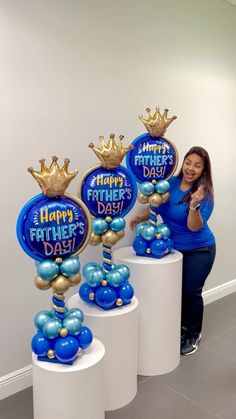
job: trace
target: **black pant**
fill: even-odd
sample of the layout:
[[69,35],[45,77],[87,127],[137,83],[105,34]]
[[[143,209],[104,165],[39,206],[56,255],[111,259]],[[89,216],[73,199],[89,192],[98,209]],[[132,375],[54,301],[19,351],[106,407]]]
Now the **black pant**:
[[182,327],[186,328],[190,336],[199,334],[202,328],[203,312],[203,305],[202,290],[206,280],[212,268],[214,262],[216,251],[215,245],[190,251],[180,251],[183,255],[183,273],[182,296]]

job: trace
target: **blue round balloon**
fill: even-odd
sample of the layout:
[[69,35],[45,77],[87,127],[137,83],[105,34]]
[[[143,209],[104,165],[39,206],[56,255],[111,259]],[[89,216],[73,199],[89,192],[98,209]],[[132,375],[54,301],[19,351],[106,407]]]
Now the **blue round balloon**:
[[46,356],[48,351],[50,348],[49,342],[45,335],[40,331],[32,337],[31,346],[34,353],[39,356]]
[[37,329],[42,330],[44,325],[47,321],[53,317],[53,313],[49,311],[44,310],[37,313],[34,319],[34,323]]
[[86,283],[86,282],[82,284],[79,289],[79,294],[82,300],[88,303],[92,303],[93,302],[89,297],[90,294],[93,293],[94,293],[94,289],[91,287]]
[[78,342],[76,338],[71,336],[68,336],[63,338],[59,338],[55,344],[54,350],[57,358],[60,362],[65,363],[74,361],[76,359],[79,346]]
[[60,328],[61,330],[62,325],[61,321],[55,318],[51,318],[44,324],[43,328],[43,332],[46,337],[50,339],[53,339],[59,336]]
[[156,258],[161,257],[165,255],[167,248],[165,241],[160,239],[161,240],[154,240],[151,244],[150,246],[151,252]]
[[80,264],[79,259],[77,256],[72,257],[74,256],[64,259],[60,266],[60,272],[64,275],[68,277],[72,277],[76,275],[80,270]]
[[77,317],[82,323],[84,319],[84,315],[82,310],[78,308],[73,308],[69,310],[68,310],[66,314],[66,316],[73,317],[71,316]]
[[89,272],[97,270],[96,271],[99,269],[102,270],[102,269],[98,263],[94,262],[89,262],[85,264],[82,270],[82,273],[85,279],[86,279]]
[[122,274],[116,269],[109,271],[106,274],[106,279],[108,282],[110,286],[116,287],[120,286],[120,285],[122,281]]
[[134,290],[130,283],[129,282],[125,282],[118,290],[118,296],[122,299],[124,304],[129,304],[134,294]]
[[166,245],[167,248],[170,253],[172,251],[174,247],[174,243],[172,239],[170,238],[165,241]]
[[58,276],[60,269],[58,264],[53,261],[49,259],[47,259],[43,261],[38,263],[36,266],[36,268],[38,276],[44,280],[48,281],[52,280]]
[[155,188],[154,184],[153,184],[150,182],[144,182],[139,185],[139,189],[140,191],[143,195],[148,196],[152,194],[154,192]]
[[88,327],[84,326],[83,326],[78,336],[77,337],[78,343],[80,348],[85,349],[89,347],[93,339],[93,336],[91,331]]
[[78,317],[72,316],[66,316],[62,323],[62,327],[67,329],[70,335],[77,335],[80,331],[82,326],[82,322]]
[[99,167],[92,168],[90,172],[84,176],[81,186],[81,197],[86,206],[88,207],[92,215],[96,217],[117,216],[124,217],[132,208],[135,203],[137,195],[137,187],[136,182],[131,172],[121,165],[113,169],[106,169],[101,166]]
[[162,239],[167,240],[170,236],[170,230],[168,226],[165,224],[163,223],[158,225],[156,230],[158,235],[159,234],[160,234]]
[[123,230],[125,228],[126,224],[125,219],[122,217],[114,217],[109,226],[111,230],[115,231],[113,232],[118,232]]
[[100,217],[93,219],[93,232],[98,235],[100,235],[107,231],[108,227],[108,223],[102,218]]
[[140,236],[141,234],[141,232],[147,223],[146,222],[142,222],[138,224],[135,228],[135,232],[137,236]]
[[164,194],[169,191],[170,186],[169,182],[166,180],[161,180],[156,183],[155,188],[156,192],[160,194]]
[[133,246],[133,247],[135,251],[138,255],[145,255],[147,247],[148,247],[147,242],[139,236],[138,236],[134,239]]
[[149,241],[153,240],[156,235],[156,229],[154,225],[150,224],[146,224],[141,231],[140,235],[144,240]]
[[116,292],[109,286],[105,286],[107,287],[101,287],[96,291],[95,298],[96,303],[103,308],[106,309],[112,308],[115,304],[116,300]]
[[101,281],[105,279],[105,274],[102,270],[98,269],[100,270],[94,270],[89,272],[86,277],[86,280],[89,286],[93,288],[99,286],[101,282]]
[[128,266],[123,264],[118,264],[120,265],[116,265],[115,269],[122,275],[122,279],[123,281],[127,281],[129,279],[130,275],[130,270]]

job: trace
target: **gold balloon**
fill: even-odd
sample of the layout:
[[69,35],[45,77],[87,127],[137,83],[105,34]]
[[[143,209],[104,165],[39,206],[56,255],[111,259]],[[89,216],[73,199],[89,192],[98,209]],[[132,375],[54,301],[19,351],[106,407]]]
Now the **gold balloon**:
[[109,223],[112,221],[112,217],[110,216],[106,216],[105,220],[108,224]]
[[91,301],[94,300],[95,296],[96,295],[92,292],[90,293],[89,294],[89,298]]
[[139,203],[140,202],[142,204],[146,204],[148,201],[148,196],[144,195],[140,192],[139,191],[137,199]]
[[117,298],[116,301],[116,305],[118,306],[122,306],[123,304],[123,300],[121,298]]
[[108,283],[107,280],[102,280],[101,282],[101,286],[105,286],[103,287],[107,286]]
[[116,233],[119,238],[119,240],[125,236],[125,230],[122,230]]
[[161,239],[161,234],[157,233],[159,234],[156,234],[156,239],[159,239],[157,240]]
[[69,289],[70,285],[70,280],[64,276],[62,275],[58,275],[56,279],[52,281],[52,287],[54,291],[60,293],[64,293]]
[[81,279],[81,275],[82,274],[78,273],[72,277],[70,277],[68,278],[70,282],[70,286],[72,287],[78,285],[80,283]]
[[156,207],[157,207],[162,203],[162,199],[161,195],[157,193],[154,193],[148,197],[148,203],[153,206]]
[[150,254],[151,253],[151,249],[149,248],[147,248],[146,251],[147,254]]
[[91,233],[89,244],[95,246],[101,243],[101,236],[92,232],[92,235]]
[[37,276],[36,276],[34,280],[35,285],[38,289],[42,290],[46,290],[50,288],[52,284],[51,285],[51,281],[47,281],[42,279],[41,277]]
[[83,349],[80,347],[79,346],[77,353],[78,356],[82,356],[83,352]]
[[51,349],[49,349],[47,353],[48,358],[52,359],[55,358],[55,354],[53,350]]
[[118,242],[119,238],[117,234],[111,230],[107,230],[101,237],[102,237],[102,242],[107,246],[112,246],[114,245]]
[[162,195],[162,202],[164,203],[168,201],[170,196],[170,194],[171,193],[167,192],[166,193]]
[[55,260],[55,263],[60,264],[63,262],[63,259],[59,257],[58,256]]
[[62,328],[60,331],[60,336],[62,337],[66,337],[68,334],[68,330],[66,328]]

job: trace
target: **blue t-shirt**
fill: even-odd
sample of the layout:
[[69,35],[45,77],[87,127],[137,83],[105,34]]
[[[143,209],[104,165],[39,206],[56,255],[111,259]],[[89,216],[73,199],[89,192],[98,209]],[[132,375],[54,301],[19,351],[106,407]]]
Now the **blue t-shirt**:
[[163,222],[167,224],[171,232],[171,237],[174,242],[174,248],[178,250],[189,250],[211,246],[216,242],[213,234],[208,226],[207,222],[213,210],[213,205],[208,194],[203,201],[200,202],[201,217],[202,217],[204,223],[203,227],[196,231],[191,231],[187,226],[187,220],[189,209],[189,204],[185,202],[181,204],[181,200],[188,191],[180,191],[181,178],[173,177],[168,180],[170,184],[170,200],[158,207],[158,212],[163,220]]

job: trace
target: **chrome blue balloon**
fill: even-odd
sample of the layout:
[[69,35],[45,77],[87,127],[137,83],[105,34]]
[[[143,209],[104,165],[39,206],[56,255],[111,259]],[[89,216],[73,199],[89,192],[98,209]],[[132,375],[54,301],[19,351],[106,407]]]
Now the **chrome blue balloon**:
[[129,282],[126,282],[119,288],[118,292],[118,296],[122,299],[124,304],[129,304],[134,294],[134,290],[130,283]]
[[100,217],[93,219],[93,231],[94,233],[99,235],[102,234],[107,231],[108,227],[108,223],[102,218]]
[[115,304],[116,300],[116,293],[111,287],[107,286],[105,287],[101,287],[96,291],[95,298],[97,304],[103,308],[106,309],[112,308]]
[[78,308],[73,308],[69,310],[68,310],[66,314],[66,316],[73,317],[71,316],[77,317],[82,323],[84,319],[84,315],[82,310]]
[[116,265],[116,270],[121,273],[122,277],[123,282],[124,281],[127,281],[129,279],[130,275],[130,271],[129,267],[123,264],[118,264],[120,265]]
[[122,281],[122,275],[118,270],[114,269],[106,273],[106,279],[108,282],[110,286],[116,287],[120,286],[120,285]]
[[86,279],[89,272],[91,271],[98,270],[98,269],[102,270],[102,269],[98,263],[94,262],[90,262],[85,264],[82,270],[82,273],[85,279]]
[[105,274],[102,270],[98,269],[100,270],[96,270],[90,271],[87,275],[86,280],[89,286],[93,288],[99,286],[102,280],[105,279]]
[[64,259],[60,266],[60,272],[64,275],[68,277],[72,277],[78,273],[79,273],[80,269],[80,263],[78,257],[71,257]]
[[43,328],[43,332],[47,338],[52,339],[60,335],[59,334],[60,330],[62,326],[62,322],[55,318],[51,318],[53,319],[49,319],[44,325]]
[[92,303],[93,302],[89,297],[90,294],[93,293],[94,293],[94,289],[91,287],[86,283],[86,282],[82,284],[79,289],[79,294],[82,300],[88,303]]
[[63,320],[62,325],[62,327],[67,329],[70,335],[76,335],[80,332],[82,325],[82,324],[81,320],[77,317],[73,316],[68,316]]
[[152,194],[154,192],[155,188],[154,184],[150,182],[144,182],[139,185],[139,189],[142,194],[148,196]]
[[91,331],[88,327],[84,326],[83,326],[78,336],[77,337],[78,343],[80,348],[85,349],[90,346],[91,343],[93,339],[93,336]]
[[162,194],[167,193],[170,187],[170,186],[169,182],[166,180],[161,180],[157,182],[155,186],[155,189],[157,193]]
[[50,348],[49,341],[41,331],[37,332],[33,337],[31,342],[31,346],[34,353],[39,356],[46,356],[48,351]]
[[44,310],[37,313],[34,319],[34,323],[37,329],[42,330],[44,325],[49,319],[53,317],[53,313],[49,311]]
[[63,338],[59,338],[56,343],[54,349],[57,359],[63,363],[74,361],[76,359],[79,346],[78,342],[76,338],[71,336],[68,336]]
[[37,275],[44,280],[48,281],[49,280],[53,280],[59,273],[59,269],[60,271],[59,265],[53,261],[48,259],[45,260],[41,262],[36,265]]
[[125,219],[121,217],[114,217],[109,226],[111,230],[115,231],[113,232],[118,232],[123,230],[125,228],[126,224]]
[[161,240],[155,240],[151,243],[150,248],[151,249],[151,253],[158,258],[159,257],[161,257],[165,255],[167,248],[165,241],[160,239]]
[[146,224],[147,224],[146,222],[142,222],[140,223],[136,226],[135,231],[136,235],[139,236],[141,235],[141,232]]
[[158,225],[156,230],[158,234],[160,234],[162,239],[167,240],[170,236],[170,230],[168,226],[166,224],[162,223],[163,224]]
[[145,255],[147,247],[148,247],[147,242],[139,236],[138,236],[134,239],[133,246],[133,247],[135,251],[138,255]]
[[156,235],[156,229],[154,225],[150,224],[146,224],[142,230],[140,234],[141,237],[147,241],[149,241],[153,240]]

